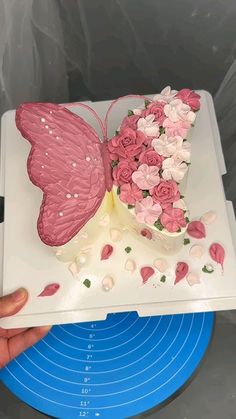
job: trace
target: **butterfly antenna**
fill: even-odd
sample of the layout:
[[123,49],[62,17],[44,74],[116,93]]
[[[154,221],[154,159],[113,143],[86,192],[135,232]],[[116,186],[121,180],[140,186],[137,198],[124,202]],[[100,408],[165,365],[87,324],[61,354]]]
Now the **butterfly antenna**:
[[109,115],[111,112],[114,106],[120,101],[124,99],[133,98],[145,100],[151,101],[151,99],[145,96],[141,95],[130,94],[118,98],[118,99],[112,101],[107,111],[104,122],[105,130],[105,138],[108,139],[108,119]]

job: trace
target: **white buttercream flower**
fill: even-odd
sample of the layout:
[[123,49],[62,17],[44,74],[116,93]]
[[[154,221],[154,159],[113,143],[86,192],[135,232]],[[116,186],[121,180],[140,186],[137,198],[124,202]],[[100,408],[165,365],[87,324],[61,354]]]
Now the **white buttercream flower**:
[[142,109],[136,108],[137,109],[133,109],[133,113],[134,115],[138,115],[138,116],[142,114]]
[[157,153],[165,157],[169,157],[173,155],[177,150],[181,149],[183,142],[183,141],[182,137],[178,136],[174,137],[170,137],[168,138],[166,134],[162,134],[158,139],[153,139],[152,143],[152,147],[154,148]]
[[158,122],[155,121],[155,115],[153,114],[149,114],[147,117],[139,119],[137,125],[139,131],[143,132],[146,136],[157,137],[159,136],[159,126]]
[[183,199],[180,199],[174,202],[173,203],[173,208],[178,208],[183,210],[184,212],[187,208],[187,207]]
[[173,156],[176,160],[180,161],[181,157],[182,159],[181,161],[191,162],[190,161],[191,144],[187,141],[183,141],[183,138],[179,136],[171,137],[168,138],[166,134],[162,134],[158,139],[153,139],[152,143],[152,147],[154,148],[157,153],[165,157],[169,157]]
[[174,99],[169,103],[165,105],[164,110],[165,115],[167,116],[169,120],[173,122],[177,122],[181,120],[186,121],[192,124],[195,121],[196,115],[191,109],[189,105],[185,104],[179,99]]
[[190,163],[190,150],[186,150],[182,148],[182,149],[176,151],[172,156],[176,163],[178,163],[178,164],[183,162]]
[[188,167],[186,163],[182,163],[176,162],[174,158],[172,157],[164,160],[163,163],[162,167],[163,171],[162,176],[165,180],[170,180],[172,179],[176,181],[176,182],[180,182],[184,177],[188,169]]
[[160,94],[155,95],[153,98],[154,101],[162,101],[168,103],[172,101],[174,97],[177,93],[177,91],[175,90],[171,90],[171,88],[169,85],[162,90]]

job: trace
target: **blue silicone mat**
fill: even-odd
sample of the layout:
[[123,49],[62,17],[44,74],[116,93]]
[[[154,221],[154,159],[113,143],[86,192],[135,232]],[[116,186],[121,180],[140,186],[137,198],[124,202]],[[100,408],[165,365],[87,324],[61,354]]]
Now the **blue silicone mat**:
[[181,388],[192,375],[205,353],[211,337],[214,323],[214,314],[208,313],[139,318],[136,312],[110,314],[105,321],[55,326],[46,338],[11,362],[1,373],[0,377],[7,387],[22,400],[36,409],[50,416],[62,419],[87,418],[104,418],[125,419],[141,413],[163,403]]

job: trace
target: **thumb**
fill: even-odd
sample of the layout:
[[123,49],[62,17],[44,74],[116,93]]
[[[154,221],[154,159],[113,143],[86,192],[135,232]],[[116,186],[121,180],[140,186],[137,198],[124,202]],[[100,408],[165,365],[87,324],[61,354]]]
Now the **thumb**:
[[26,289],[22,288],[19,289],[13,293],[2,297],[0,297],[0,318],[10,316],[15,314],[24,306],[27,301],[28,297],[28,293]]

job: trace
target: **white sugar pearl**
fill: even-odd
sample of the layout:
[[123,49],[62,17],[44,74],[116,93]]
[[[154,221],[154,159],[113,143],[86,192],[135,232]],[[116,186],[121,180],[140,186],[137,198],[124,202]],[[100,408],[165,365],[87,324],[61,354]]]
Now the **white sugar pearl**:
[[44,126],[46,127],[44,128],[49,129],[49,126],[47,125]]
[[63,212],[59,212],[59,216],[62,217],[64,215]]
[[71,194],[66,194],[66,198],[69,198],[67,199],[71,198]]
[[41,122],[44,122],[42,123],[46,122],[45,118],[41,118]]
[[42,165],[41,168],[44,169],[44,165]]
[[214,270],[213,266],[210,264],[206,264],[206,266],[205,264],[206,268],[209,272],[213,272]]
[[56,139],[59,140],[59,136],[56,136]]
[[51,130],[49,130],[49,134],[52,134],[54,132]]
[[74,198],[78,198],[79,195],[76,193],[75,195],[74,193]]
[[79,259],[77,259],[80,264],[85,264],[87,260],[87,259],[86,255],[82,254],[77,258]]
[[74,161],[72,164],[73,167],[76,167],[76,163]]
[[46,151],[45,155],[48,156],[48,153]]
[[92,159],[90,157],[86,157],[86,161],[90,162],[89,161]]
[[50,111],[50,114],[54,113],[52,112],[54,111]]

